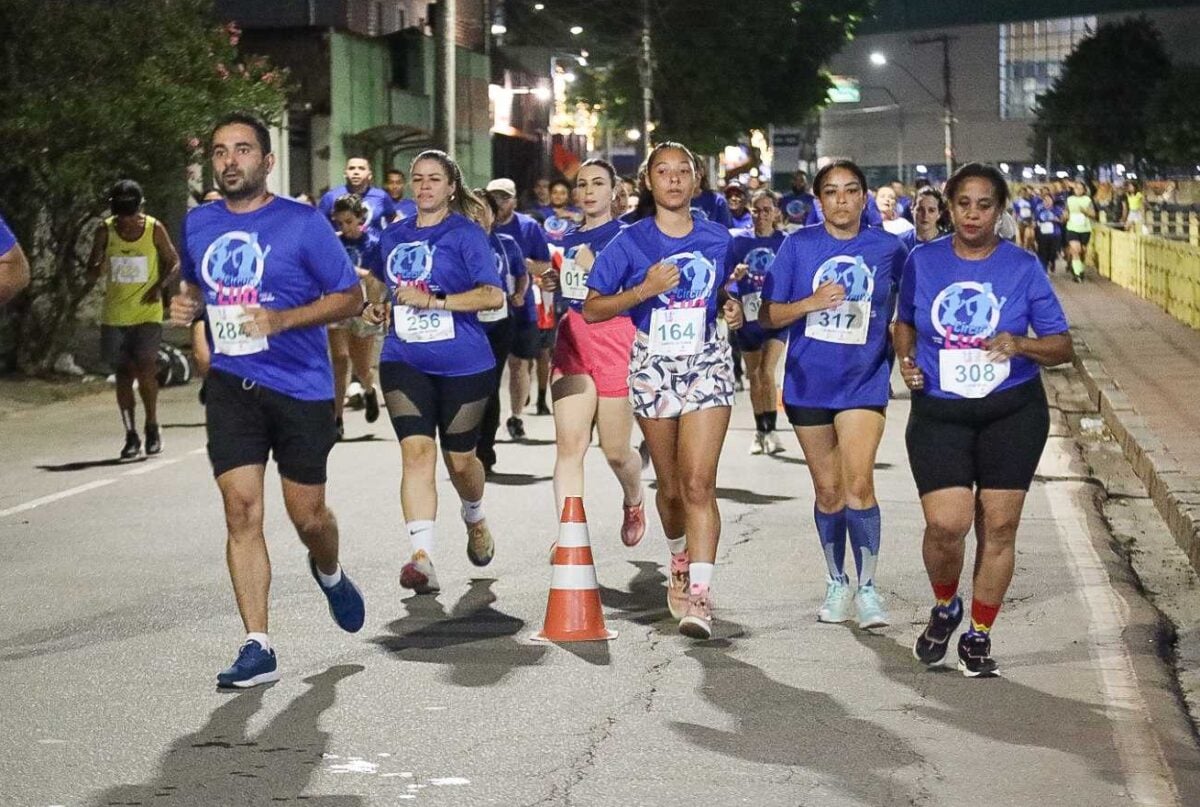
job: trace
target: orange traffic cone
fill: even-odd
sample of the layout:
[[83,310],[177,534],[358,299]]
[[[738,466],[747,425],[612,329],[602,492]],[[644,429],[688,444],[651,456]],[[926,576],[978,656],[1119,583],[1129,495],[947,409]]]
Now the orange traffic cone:
[[616,638],[618,632],[608,630],[604,622],[583,504],[582,497],[567,497],[564,503],[558,539],[553,560],[553,574],[543,629],[532,638],[536,641],[549,642],[565,642],[610,640]]

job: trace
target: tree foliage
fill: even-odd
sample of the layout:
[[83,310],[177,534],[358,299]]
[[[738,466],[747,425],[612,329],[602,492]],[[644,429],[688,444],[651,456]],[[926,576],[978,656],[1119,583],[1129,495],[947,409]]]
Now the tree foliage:
[[1143,16],[1100,25],[1097,30],[1080,41],[1064,61],[1060,75],[1049,90],[1038,97],[1035,122],[1030,144],[1034,154],[1043,156],[1047,138],[1052,138],[1056,161],[1092,165],[1119,160],[1137,161],[1148,155],[1151,121],[1147,115],[1148,103],[1157,85],[1170,72],[1171,64],[1161,34],[1149,20]]
[[[738,3],[721,0],[650,0],[653,62],[653,116],[656,140],[675,139],[709,154],[736,140],[751,128],[764,128],[770,123],[798,123],[823,104],[830,83],[823,66],[848,40],[861,20],[872,12],[872,0],[758,0]],[[516,10],[512,26],[523,45],[573,42],[565,26],[582,25],[590,62],[575,85],[576,97],[603,107],[607,119],[619,128],[636,127],[641,121],[641,87],[638,70],[642,21],[642,2],[557,3],[557,14]]]
[[186,192],[186,171],[215,117],[234,109],[251,109],[277,119],[286,99],[286,76],[260,59],[242,60],[237,51],[239,32],[233,26],[217,26],[209,0],[5,0],[0,5],[0,30],[11,32],[0,45],[0,139],[5,148],[0,167],[0,208],[30,255],[33,272],[32,288],[11,309],[9,341],[17,344],[19,364],[31,371],[45,369],[70,337],[79,305],[91,288],[84,265],[95,218],[104,211],[104,193],[117,178],[132,178],[144,185],[149,205],[176,205]]
[[1147,118],[1150,130],[1148,141],[1149,154],[1158,162],[1178,166],[1190,166],[1200,164],[1200,103],[1200,65],[1180,64],[1173,67],[1169,76],[1158,84],[1147,107]]

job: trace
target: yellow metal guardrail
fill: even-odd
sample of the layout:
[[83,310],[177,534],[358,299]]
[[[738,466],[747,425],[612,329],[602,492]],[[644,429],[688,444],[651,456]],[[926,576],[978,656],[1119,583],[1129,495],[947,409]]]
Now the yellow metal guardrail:
[[1094,230],[1089,249],[1088,260],[1100,275],[1158,305],[1174,317],[1193,328],[1200,329],[1200,245],[1114,229],[1099,224]]

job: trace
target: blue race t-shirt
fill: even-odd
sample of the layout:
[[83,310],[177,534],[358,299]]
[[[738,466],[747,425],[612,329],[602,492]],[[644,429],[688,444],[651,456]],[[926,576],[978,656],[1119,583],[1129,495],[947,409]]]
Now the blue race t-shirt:
[[733,236],[726,259],[727,273],[731,276],[736,266],[745,263],[748,267],[746,275],[737,281],[730,281],[730,291],[742,301],[745,317],[741,331],[745,336],[759,340],[768,336],[774,338],[780,333],[780,329],[763,329],[758,323],[757,312],[768,272],[785,238],[784,232],[776,231],[770,235],[762,237],[752,234]]
[[0,216],[0,256],[11,250],[17,243],[16,238],[2,216]]
[[[361,197],[368,214],[366,219],[367,227],[378,234],[391,222],[395,215],[396,209],[391,197],[381,188],[370,186]],[[332,188],[323,195],[318,206],[327,220],[331,220],[334,204],[339,197],[354,193],[343,185],[339,187]]]
[[674,238],[662,233],[652,216],[621,229],[598,257],[588,277],[588,288],[607,296],[635,286],[644,280],[649,268],[659,262],[674,263],[680,270],[680,283],[675,289],[648,299],[630,309],[629,314],[640,332],[649,333],[654,309],[706,307],[707,332],[710,336],[716,320],[718,295],[727,282],[726,253],[731,239],[726,226],[693,217],[693,230],[682,238]]
[[[712,190],[705,190],[690,202],[694,218],[703,218],[721,225],[728,229],[732,226],[732,220],[725,197]],[[701,215],[697,216],[697,210]]]
[[397,215],[402,219],[415,217],[417,214],[417,208],[414,200],[407,198],[402,198],[398,200],[392,200]]
[[1035,209],[1035,217],[1038,227],[1038,233],[1046,237],[1060,237],[1062,233],[1062,220],[1064,212],[1063,206],[1055,205],[1048,207],[1040,202]]
[[[367,267],[387,286],[392,300],[397,286],[415,285],[434,294],[455,294],[469,291],[481,285],[500,287],[495,259],[484,230],[461,214],[451,213],[442,221],[430,227],[418,227],[416,218],[405,219],[386,229],[380,239],[378,250],[371,253]],[[388,330],[381,353],[381,362],[401,362],[429,375],[446,376],[472,375],[495,367],[494,357],[476,312],[449,312],[454,319],[454,338],[436,341],[407,343],[398,337],[394,327]],[[393,318],[402,314],[394,308]]]
[[[731,213],[731,222],[730,231],[748,230],[753,231],[753,215],[749,210],[745,210],[740,216],[736,216]],[[733,234],[737,234],[735,231]]]
[[[574,259],[579,247],[586,244],[597,258],[622,228],[621,223],[613,219],[600,226],[589,230],[574,230],[564,238],[561,245],[563,250],[561,264],[555,267],[560,273],[560,280],[567,281],[562,275],[563,271],[570,271],[574,269]],[[581,312],[586,296],[587,277],[591,272],[582,272],[583,276],[578,285],[584,287],[582,300],[568,296],[568,291],[563,282],[560,282],[560,292],[569,307],[577,312]]]
[[835,281],[846,288],[846,301],[836,309],[814,312],[788,327],[788,344],[783,392],[785,403],[794,406],[840,410],[859,407],[886,406],[889,398],[889,325],[895,305],[895,291],[907,252],[896,237],[880,229],[864,228],[851,240],[838,240],[821,225],[802,228],[786,238],[768,273],[763,293],[764,300],[787,304],[810,297],[824,282]]
[[[515,239],[521,250],[524,257],[531,260],[549,262],[551,257],[546,238],[540,223],[530,216],[516,212],[505,224],[495,223],[494,232],[508,235]],[[527,322],[536,323],[537,318],[534,297],[534,285],[531,279],[525,294],[524,307],[528,313]]]
[[377,247],[379,237],[369,229],[365,229],[359,237],[354,239],[348,239],[339,235],[339,239],[345,251],[353,266],[366,268],[366,259],[368,254]]
[[[321,212],[305,204],[277,196],[262,207],[250,213],[231,213],[223,200],[196,207],[184,219],[181,237],[181,266],[184,279],[201,290],[212,320],[213,306],[238,305],[284,310],[308,305],[323,296],[358,287],[358,278],[344,249]],[[212,367],[300,400],[331,400],[334,392],[325,326],[318,325],[287,330],[267,337],[267,350],[238,356],[213,353]]]
[[[508,298],[515,289],[519,278],[528,274],[519,245],[511,236],[493,232],[489,237],[489,243],[495,259],[496,272],[505,295],[505,305],[508,309],[508,316],[516,318],[523,323],[528,321],[528,314],[524,304],[519,308],[512,306]],[[484,322],[485,331],[490,332],[500,323],[496,322],[489,323]]]
[[780,201],[780,208],[787,224],[803,226],[808,222],[808,217],[816,206],[814,196],[806,191],[799,193],[792,192],[782,197]]
[[[958,399],[963,396],[941,389],[939,354],[940,350],[983,349],[984,342],[1002,331],[1024,337],[1031,330],[1039,337],[1067,332],[1068,322],[1048,278],[1037,257],[1007,241],[1001,241],[994,252],[983,260],[966,260],[955,255],[952,238],[943,238],[926,244],[913,251],[905,265],[901,281],[898,320],[913,326],[916,331],[916,363],[925,376],[925,393],[939,398]],[[1010,375],[991,392],[999,392],[1030,381],[1039,375],[1039,365],[1025,356],[1010,358]]]
[[1012,211],[1013,215],[1018,221],[1027,222],[1031,221],[1034,216],[1034,205],[1032,200],[1018,197],[1012,201]]

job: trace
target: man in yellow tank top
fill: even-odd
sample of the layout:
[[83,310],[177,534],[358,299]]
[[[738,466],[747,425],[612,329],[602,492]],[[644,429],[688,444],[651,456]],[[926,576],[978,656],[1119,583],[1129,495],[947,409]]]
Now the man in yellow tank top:
[[97,227],[88,269],[93,279],[104,277],[105,294],[101,325],[101,344],[103,357],[115,369],[117,402],[126,434],[125,444],[120,454],[121,459],[132,459],[141,455],[142,444],[136,428],[133,385],[135,378],[145,411],[146,455],[161,453],[162,441],[157,419],[157,355],[162,333],[164,287],[175,279],[180,260],[163,223],[141,212],[143,196],[140,186],[132,180],[121,180],[113,186],[109,196],[112,215]]

